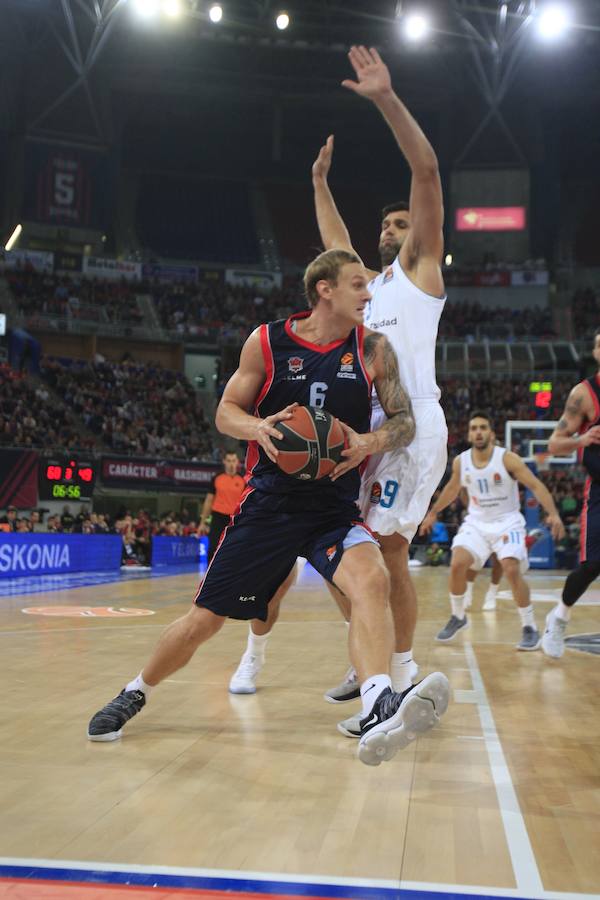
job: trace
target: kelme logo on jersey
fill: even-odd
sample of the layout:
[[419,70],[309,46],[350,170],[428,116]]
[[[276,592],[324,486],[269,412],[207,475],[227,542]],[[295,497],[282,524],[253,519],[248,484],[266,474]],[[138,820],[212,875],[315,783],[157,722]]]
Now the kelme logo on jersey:
[[288,360],[288,366],[291,373],[295,374],[303,370],[303,358],[299,357],[290,357]]
[[378,504],[380,502],[382,493],[382,487],[379,482],[375,482],[372,487],[371,492],[370,499],[370,503],[374,505]]

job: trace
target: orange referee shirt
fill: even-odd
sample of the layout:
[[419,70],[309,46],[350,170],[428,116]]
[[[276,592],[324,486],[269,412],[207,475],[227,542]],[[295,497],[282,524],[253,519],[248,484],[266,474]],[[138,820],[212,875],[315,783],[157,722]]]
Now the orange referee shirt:
[[214,498],[212,506],[212,512],[218,513],[229,516],[233,515],[239,504],[246,485],[244,478],[237,474],[231,476],[223,472],[215,477],[211,485],[210,492],[214,494]]

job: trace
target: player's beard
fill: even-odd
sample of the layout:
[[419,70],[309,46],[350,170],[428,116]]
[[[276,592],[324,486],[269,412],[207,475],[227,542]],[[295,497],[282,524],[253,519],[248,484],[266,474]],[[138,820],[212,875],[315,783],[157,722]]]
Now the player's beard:
[[393,242],[380,243],[378,250],[379,250],[382,268],[390,265],[399,254],[401,247],[401,243],[395,241]]

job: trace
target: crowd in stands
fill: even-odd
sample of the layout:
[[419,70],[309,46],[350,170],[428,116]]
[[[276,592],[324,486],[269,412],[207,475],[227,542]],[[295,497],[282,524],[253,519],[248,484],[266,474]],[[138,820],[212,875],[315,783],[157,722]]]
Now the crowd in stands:
[[30,325],[34,324],[36,317],[43,316],[53,318],[84,319],[90,321],[136,325],[142,323],[143,315],[137,301],[137,295],[141,293],[140,285],[133,282],[79,277],[37,272],[28,268],[6,271],[5,277],[13,296]]
[[188,283],[153,283],[145,288],[152,296],[162,327],[183,337],[198,337],[215,338],[222,343],[231,340],[243,341],[258,323],[289,316],[291,313],[307,307],[298,278],[285,278],[281,288],[274,287],[268,290],[250,286],[236,286],[218,282]]
[[[5,273],[13,295],[31,326],[37,316],[83,319],[107,323],[142,324],[142,314],[136,297],[143,295],[152,296],[161,328],[186,339],[203,338],[217,342],[243,341],[258,323],[287,316],[307,307],[299,276],[285,276],[282,286],[265,289],[249,286],[234,286],[222,281],[180,282],[147,281],[138,283],[124,280],[118,281],[38,273],[30,270],[16,270]],[[484,338],[513,341],[529,337],[552,339],[557,336],[553,326],[551,310],[538,307],[523,310],[511,309],[468,301],[447,302],[441,321],[439,334],[441,338],[474,340]],[[597,310],[595,293],[583,290],[574,302],[574,324],[578,334],[595,325]]]
[[[469,413],[475,409],[483,411],[492,417],[495,432],[499,441],[504,442],[506,420],[533,420],[537,418],[533,395],[529,390],[529,379],[522,381],[510,380],[505,377],[468,380],[452,378],[439,381],[442,393],[441,401],[446,417],[449,433],[449,451],[451,455],[466,448]],[[562,379],[554,380],[550,405],[544,412],[544,419],[557,420],[560,416],[572,385],[572,379]],[[528,455],[528,441],[533,435],[516,433],[511,449],[522,455]]]
[[210,436],[210,424],[205,417],[202,401],[182,373],[129,361],[118,364],[99,357],[92,363],[45,358],[41,365],[41,376],[82,421],[86,429],[94,435],[101,446],[109,447],[117,454],[182,457],[192,461],[214,460],[214,451]]
[[83,434],[81,419],[78,414],[50,392],[47,386],[11,369],[7,363],[0,364],[0,446],[6,446],[30,448],[43,448],[68,451],[74,448],[85,449],[92,449],[96,443],[94,436]]
[[572,322],[574,334],[577,339],[584,339],[591,338],[599,326],[600,320],[600,292],[596,291],[591,288],[577,290],[573,297],[571,306],[572,314]]
[[486,338],[493,340],[518,340],[533,336],[537,338],[555,338],[556,334],[552,321],[551,309],[537,306],[530,309],[510,309],[497,306],[493,307],[476,302],[462,301],[447,302],[440,323],[439,336],[445,340],[460,339],[472,340]]

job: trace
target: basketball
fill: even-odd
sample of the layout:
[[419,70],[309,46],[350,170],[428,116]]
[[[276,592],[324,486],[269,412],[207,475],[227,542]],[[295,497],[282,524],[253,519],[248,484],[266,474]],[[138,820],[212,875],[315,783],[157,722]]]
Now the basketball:
[[337,419],[325,410],[305,406],[294,409],[292,417],[284,422],[279,422],[276,427],[283,435],[283,440],[274,442],[279,452],[276,463],[282,471],[296,478],[304,480],[317,480],[329,475],[342,459],[341,454],[346,445],[344,433]]

